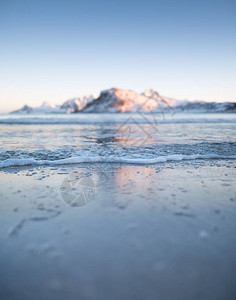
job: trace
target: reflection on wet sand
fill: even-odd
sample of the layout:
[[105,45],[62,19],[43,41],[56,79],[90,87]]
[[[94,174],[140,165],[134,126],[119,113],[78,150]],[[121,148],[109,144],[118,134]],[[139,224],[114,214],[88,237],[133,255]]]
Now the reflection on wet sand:
[[144,167],[130,166],[121,166],[113,175],[113,177],[116,189],[126,193],[132,193],[134,192],[140,194],[142,193],[153,188],[152,183],[152,178],[156,177],[156,172],[155,167],[143,168]]

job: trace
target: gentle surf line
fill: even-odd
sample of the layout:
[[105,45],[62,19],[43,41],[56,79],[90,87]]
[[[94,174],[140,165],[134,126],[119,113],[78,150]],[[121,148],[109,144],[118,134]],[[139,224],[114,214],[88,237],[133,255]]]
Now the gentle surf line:
[[0,168],[23,166],[27,166],[30,165],[34,166],[41,165],[64,165],[86,163],[115,163],[138,164],[152,164],[173,161],[191,160],[204,159],[236,159],[236,155],[230,155],[228,156],[224,155],[210,154],[202,155],[198,154],[192,155],[181,155],[176,155],[159,156],[155,158],[135,158],[113,157],[100,157],[102,156],[94,157],[73,157],[57,160],[52,161],[48,160],[37,160],[29,158],[21,159],[7,159],[1,162],[0,163]]

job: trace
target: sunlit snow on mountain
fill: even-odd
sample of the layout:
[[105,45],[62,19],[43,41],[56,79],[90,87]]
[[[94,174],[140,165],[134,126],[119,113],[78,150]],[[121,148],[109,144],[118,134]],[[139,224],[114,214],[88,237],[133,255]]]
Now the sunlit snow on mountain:
[[103,90],[98,97],[95,95],[88,95],[68,100],[61,105],[53,105],[48,102],[44,102],[40,107],[31,107],[28,105],[24,105],[21,109],[11,112],[14,114],[47,114],[70,113],[76,113],[80,112],[89,113],[102,113],[149,112],[198,112],[202,113],[209,112],[236,112],[236,103],[230,102],[224,102],[220,103],[216,102],[192,101],[186,100],[177,100],[173,98],[162,96],[156,91],[152,89],[147,89],[142,93],[140,94],[134,91],[130,90],[116,88],[112,88],[107,90]]

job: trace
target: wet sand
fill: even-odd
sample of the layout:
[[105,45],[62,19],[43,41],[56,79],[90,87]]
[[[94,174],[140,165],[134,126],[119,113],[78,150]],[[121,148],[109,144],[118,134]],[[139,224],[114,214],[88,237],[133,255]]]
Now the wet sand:
[[236,299],[236,166],[236,160],[200,160],[142,166],[115,164],[87,164],[53,167],[42,167],[6,168],[0,170],[0,298],[5,300],[12,299],[142,299],[202,299]]

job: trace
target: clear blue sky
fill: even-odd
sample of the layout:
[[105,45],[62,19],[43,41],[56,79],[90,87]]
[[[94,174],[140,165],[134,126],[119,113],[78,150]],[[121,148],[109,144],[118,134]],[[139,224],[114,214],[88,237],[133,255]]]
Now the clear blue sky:
[[128,1],[100,0],[66,1],[0,0],[0,112],[5,112],[20,107],[26,103],[35,107],[45,101],[59,104],[70,98],[112,87],[128,88],[140,92],[146,88],[152,87],[159,91],[162,95],[191,100],[196,99],[223,101],[236,101],[236,0],[204,0],[192,1],[164,0]]

